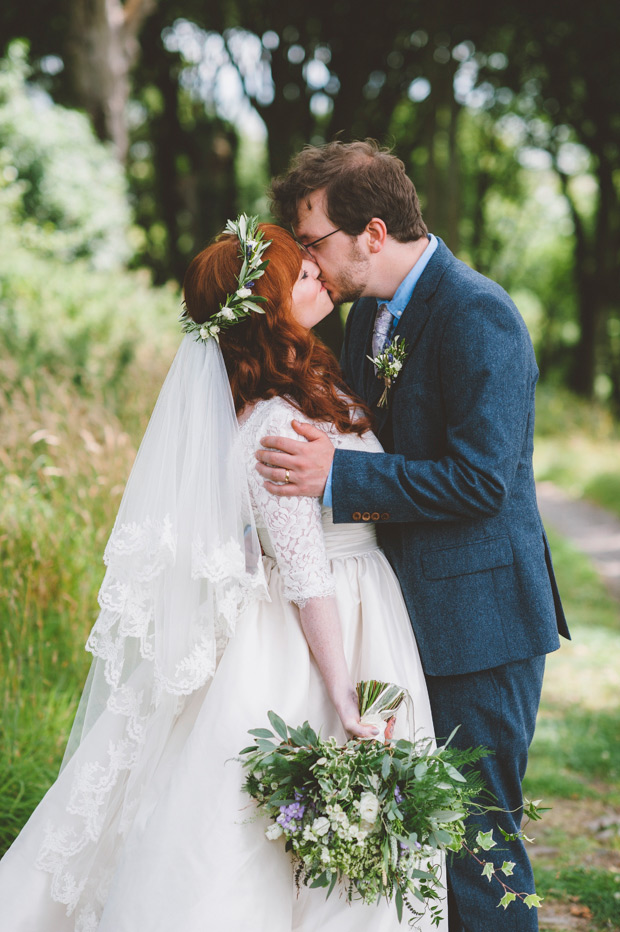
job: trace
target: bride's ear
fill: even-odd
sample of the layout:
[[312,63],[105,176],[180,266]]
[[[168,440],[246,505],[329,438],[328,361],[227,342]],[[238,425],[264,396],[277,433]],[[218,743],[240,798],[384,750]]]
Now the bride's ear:
[[387,236],[387,230],[385,222],[379,218],[372,218],[366,226],[364,232],[367,236],[367,240],[368,248],[371,253],[379,253],[385,244]]

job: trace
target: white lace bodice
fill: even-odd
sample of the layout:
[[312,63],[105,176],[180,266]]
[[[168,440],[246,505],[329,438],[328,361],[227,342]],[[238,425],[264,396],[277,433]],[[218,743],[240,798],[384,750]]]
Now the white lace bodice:
[[[257,471],[255,453],[261,445],[261,438],[267,435],[282,436],[306,442],[291,426],[291,419],[311,423],[327,433],[335,447],[380,452],[382,447],[370,431],[362,437],[355,434],[341,434],[333,425],[313,422],[283,397],[276,397],[258,402],[249,416],[241,422],[240,441],[247,470],[248,480],[257,529],[266,553],[276,559],[284,584],[284,591],[287,598],[301,606],[313,598],[334,595],[335,589],[329,557],[325,544],[324,525],[331,525],[331,509],[323,509],[318,498],[296,496],[279,498],[264,489],[263,480]],[[362,534],[374,534],[374,529],[365,526],[358,529]]]

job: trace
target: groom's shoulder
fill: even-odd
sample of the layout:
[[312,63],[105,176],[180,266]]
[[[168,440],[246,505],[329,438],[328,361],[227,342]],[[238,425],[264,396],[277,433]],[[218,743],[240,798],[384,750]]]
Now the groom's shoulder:
[[479,300],[485,303],[491,302],[510,307],[516,310],[514,303],[503,287],[493,280],[473,268],[465,262],[453,255],[443,242],[437,252],[438,265],[442,268],[442,274],[438,279],[436,293],[437,298],[452,304],[465,300],[469,303]]
[[432,294],[429,299],[430,306],[434,309],[433,317],[438,327],[449,327],[454,334],[478,332],[491,328],[502,331],[529,343],[530,339],[523,317],[507,292],[496,282],[474,269],[465,262],[455,257],[444,244],[439,247],[429,263],[429,272],[435,258],[439,259],[435,272],[435,281]]

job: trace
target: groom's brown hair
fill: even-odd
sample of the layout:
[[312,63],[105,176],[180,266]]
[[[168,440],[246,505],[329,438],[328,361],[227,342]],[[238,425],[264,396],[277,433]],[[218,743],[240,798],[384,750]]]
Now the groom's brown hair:
[[325,188],[327,214],[336,227],[351,235],[359,235],[374,216],[385,221],[388,234],[399,242],[413,241],[429,234],[422,218],[419,201],[414,185],[407,176],[403,162],[371,139],[349,143],[334,141],[319,147],[307,146],[293,158],[287,173],[273,180],[270,192],[273,213],[282,224],[291,227],[296,223],[299,204],[316,190]]

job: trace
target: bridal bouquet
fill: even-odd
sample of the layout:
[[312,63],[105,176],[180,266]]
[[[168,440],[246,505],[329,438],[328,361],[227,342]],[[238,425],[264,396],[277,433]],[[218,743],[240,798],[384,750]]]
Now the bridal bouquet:
[[[459,770],[489,753],[483,747],[464,751],[447,746],[437,749],[432,740],[391,740],[395,711],[408,694],[397,686],[373,681],[357,684],[362,721],[380,725],[381,740],[351,740],[339,746],[334,738],[321,738],[307,722],[295,729],[271,711],[268,716],[274,731],[260,727],[250,731],[257,743],[240,751],[247,774],[243,789],[257,802],[259,811],[273,820],[265,833],[270,841],[283,837],[294,861],[296,882],[328,888],[328,897],[339,880],[349,900],[356,896],[371,904],[383,896],[394,901],[400,921],[404,905],[415,918],[429,909],[438,923],[441,882],[438,851],[467,849],[464,820],[468,814],[490,810],[473,801],[483,789],[480,777],[470,769],[466,776]],[[538,905],[536,895],[516,894],[500,879],[504,892],[502,907],[519,896],[529,907]],[[502,871],[508,876],[513,865],[505,861],[502,869],[478,858],[488,879]],[[490,833],[478,833],[475,851],[495,845]]]

